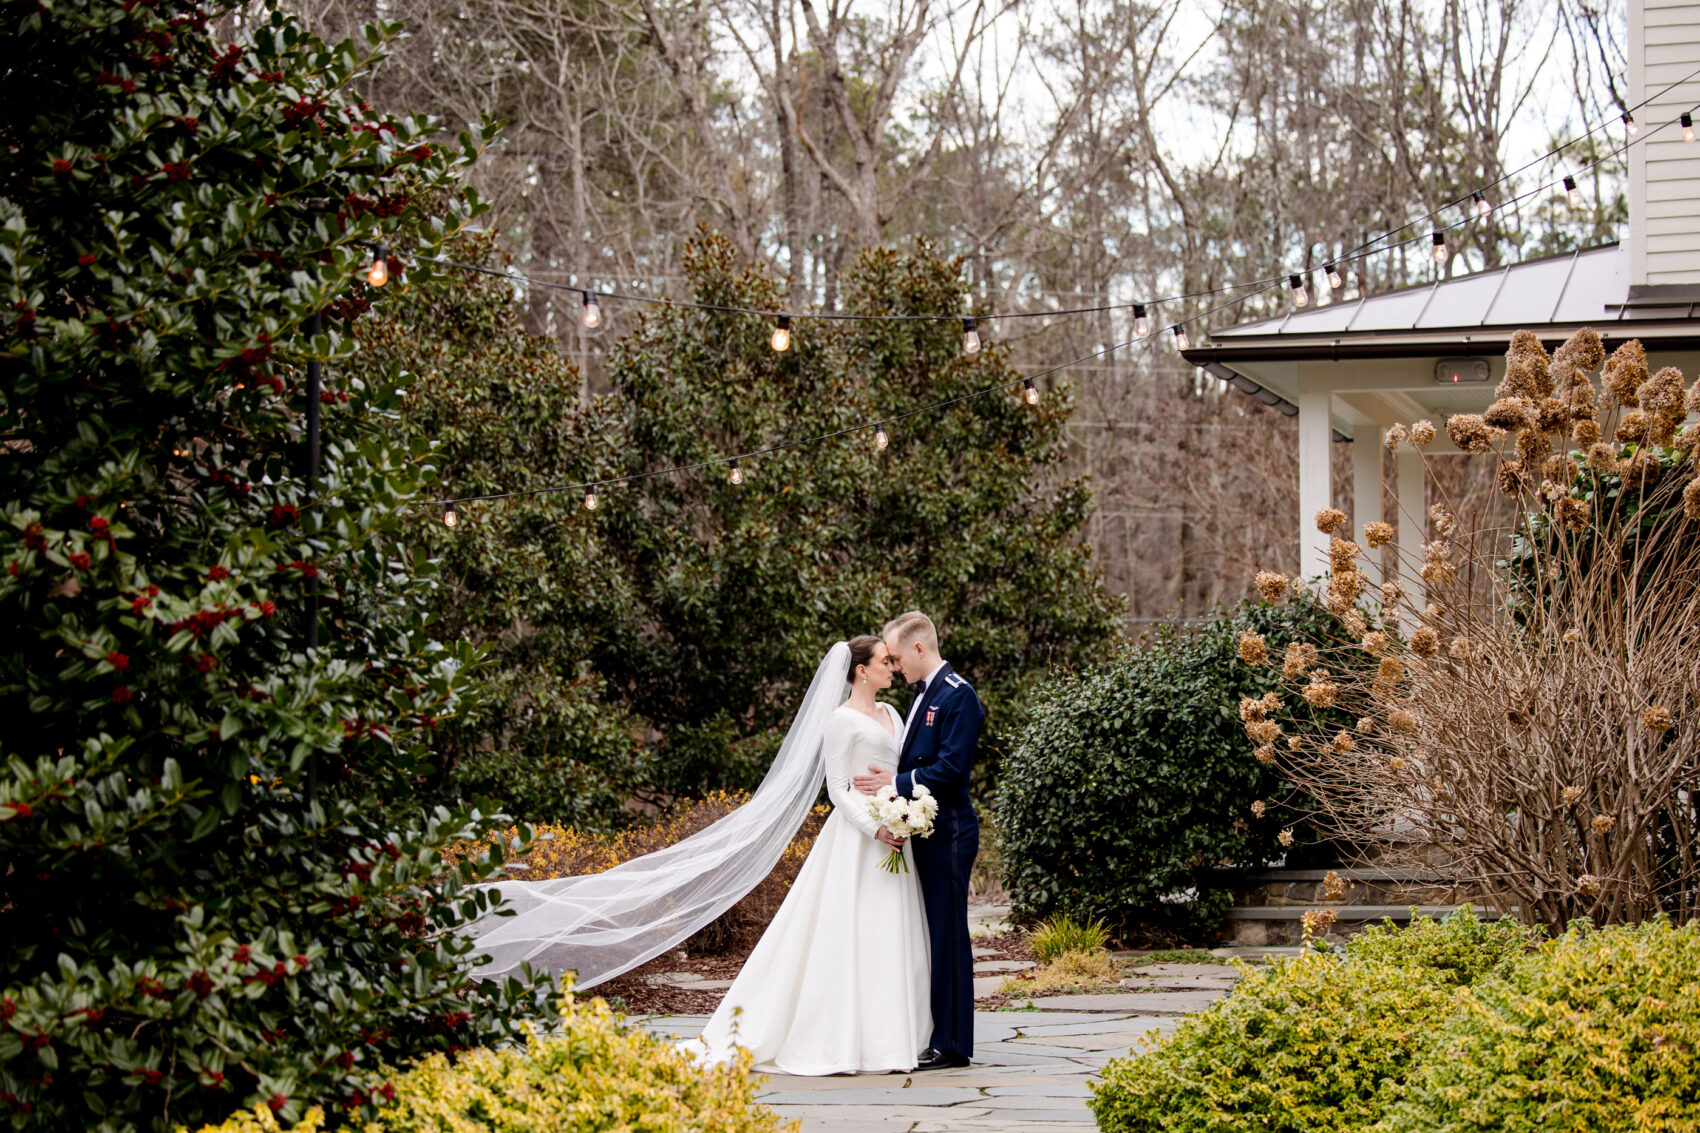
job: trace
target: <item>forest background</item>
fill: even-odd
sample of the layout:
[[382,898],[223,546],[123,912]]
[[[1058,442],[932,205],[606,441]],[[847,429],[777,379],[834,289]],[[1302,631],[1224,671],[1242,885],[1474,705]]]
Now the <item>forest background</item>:
[[[490,204],[485,261],[555,284],[678,299],[709,288],[792,311],[871,309],[870,279],[956,256],[960,298],[936,271],[923,285],[944,309],[1040,315],[980,323],[1003,368],[1016,375],[1104,351],[1054,377],[1070,404],[1024,472],[1063,487],[1061,535],[1089,545],[1112,603],[1075,578],[1054,624],[1033,612],[993,657],[997,618],[978,619],[971,644],[1000,703],[1041,668],[1090,658],[1116,620],[1133,633],[1160,619],[1208,617],[1260,568],[1297,573],[1296,424],[1182,362],[1162,333],[1134,349],[1130,304],[1308,269],[1488,182],[1500,201],[1610,153],[1616,131],[1581,138],[1557,159],[1526,163],[1625,108],[1623,12],[1571,0],[1276,0],[1254,3],[972,0],[321,0],[299,9],[305,22],[333,41],[375,18],[400,19],[411,32],[365,83],[372,102],[434,113],[450,130],[487,113],[506,125],[470,179]],[[599,648],[633,623],[629,606],[594,611],[547,590],[530,596],[569,609],[552,635],[518,612],[504,625],[501,587],[463,585],[445,602],[451,628],[509,648],[509,708],[442,742],[466,789],[499,789],[529,775],[531,800],[564,797],[558,767],[576,767],[571,812],[526,814],[588,823],[638,783],[668,794],[745,783],[760,768],[794,681],[772,680],[774,667],[797,669],[814,643],[716,606],[725,653],[678,647],[701,610],[676,601],[659,635],[646,628],[613,653]],[[689,399],[725,393],[681,342],[720,329],[647,316],[633,303],[603,302],[604,326],[586,330],[574,291],[473,282],[465,290],[496,306],[473,334],[514,322],[549,381],[575,384],[574,445],[626,444],[605,467],[656,467],[655,428],[690,422]],[[1584,177],[1585,207],[1532,197],[1463,229],[1439,265],[1424,244],[1358,261],[1337,294],[1311,278],[1322,303],[1613,240],[1625,218],[1622,160],[1609,157]],[[479,466],[478,490],[508,487],[490,439],[442,409],[476,402],[483,386],[429,399],[415,426],[463,445],[444,482]],[[454,312],[416,305],[388,349],[403,353],[458,324]],[[1203,331],[1284,310],[1284,287],[1205,315]],[[437,534],[452,577],[474,583],[490,547]],[[1154,308],[1156,327],[1208,312],[1225,298],[1207,294]],[[546,691],[517,657],[583,657]],[[632,366],[645,349],[667,356],[678,381],[653,387]],[[1441,457],[1433,463],[1454,494],[1470,495],[1468,461]],[[559,410],[545,399],[503,415],[544,430]],[[867,267],[879,248],[920,254],[922,265]],[[758,406],[766,395],[758,334],[747,355]],[[762,666],[751,633],[786,642]],[[1348,455],[1340,445],[1336,485],[1349,503]],[[646,501],[681,514],[716,502]],[[693,529],[702,547],[719,546],[727,531]],[[628,665],[657,635],[672,644]],[[1043,315],[1074,307],[1113,307],[1090,315]],[[1030,547],[1022,578],[1044,577]],[[657,387],[677,403],[653,415]]]

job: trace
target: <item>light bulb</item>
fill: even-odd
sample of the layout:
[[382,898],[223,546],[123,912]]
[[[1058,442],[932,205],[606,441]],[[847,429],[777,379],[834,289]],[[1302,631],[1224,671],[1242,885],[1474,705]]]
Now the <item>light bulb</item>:
[[1329,285],[1331,289],[1339,289],[1343,286],[1344,280],[1336,265],[1332,262],[1329,262],[1324,265],[1324,269]]
[[1148,318],[1146,306],[1137,302],[1134,306],[1134,329],[1136,337],[1143,338],[1150,335],[1150,323]]
[[584,506],[586,510],[595,510],[598,505],[598,500],[594,488],[590,488],[587,492],[584,501]]
[[1444,263],[1448,257],[1448,251],[1444,235],[1440,230],[1434,230],[1432,234],[1433,256],[1437,263]]
[[1023,378],[1023,396],[1027,403],[1031,405],[1036,405],[1040,399],[1040,393],[1036,386],[1031,378]]
[[1289,274],[1289,284],[1292,295],[1292,301],[1296,307],[1305,307],[1309,300],[1308,290],[1299,274]]
[[1695,139],[1695,134],[1691,112],[1683,112],[1680,116],[1680,122],[1683,132],[1684,141],[1692,143]]
[[388,254],[385,246],[379,245],[368,270],[367,277],[369,283],[372,287],[381,288],[388,282],[389,276],[387,264]]
[[1622,120],[1626,127],[1628,136],[1632,138],[1636,137],[1639,132],[1639,127],[1632,113],[1626,111],[1622,116]]
[[885,429],[881,425],[876,427],[875,438],[875,443],[878,450],[885,450],[889,444],[889,437]]
[[583,295],[581,318],[582,325],[588,329],[594,329],[600,325],[602,316],[596,297],[593,293],[586,291]]
[[730,463],[730,480],[733,485],[740,485],[743,481],[743,476],[738,459],[733,459]]
[[1172,329],[1175,345],[1177,350],[1184,351],[1190,348],[1190,344],[1188,337],[1183,328],[1180,324],[1175,324]]
[[771,339],[771,345],[774,352],[782,353],[787,350],[790,344],[790,316],[782,314],[777,316],[775,329]]
[[455,528],[458,522],[458,517],[455,509],[452,504],[445,504],[443,511],[443,522],[446,527]]
[[1485,219],[1491,215],[1492,211],[1492,205],[1481,190],[1473,193],[1473,200],[1479,217]]
[[1570,175],[1566,175],[1563,180],[1563,185],[1568,195],[1570,203],[1573,207],[1581,207],[1583,203],[1581,194],[1574,177]]
[[976,327],[976,320],[971,317],[964,317],[962,321],[963,331],[963,352],[968,355],[975,355],[981,350],[981,340]]

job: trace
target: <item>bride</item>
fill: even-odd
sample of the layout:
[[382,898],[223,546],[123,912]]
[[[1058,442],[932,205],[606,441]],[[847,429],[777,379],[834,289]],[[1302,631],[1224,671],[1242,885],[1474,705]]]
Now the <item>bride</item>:
[[[833,646],[821,664],[766,777],[747,804],[683,841],[593,875],[480,886],[475,897],[490,912],[469,926],[475,951],[488,959],[477,975],[491,979],[532,966],[575,973],[579,990],[607,981],[673,948],[739,900],[772,871],[817,799],[823,777],[834,808],[783,904],[700,1038],[687,1046],[707,1062],[731,1058],[733,1044],[751,1051],[761,1069],[803,1075],[910,1070],[930,1035],[929,954],[924,911],[909,849],[875,822],[850,780],[869,766],[896,769],[903,724],[895,710],[874,698],[891,684],[894,664],[882,639],[867,634]],[[880,866],[890,849],[900,849],[910,870],[892,875]]]
[[[686,1047],[713,1062],[730,1059],[734,1044],[752,1052],[758,1070],[800,1075],[912,1070],[931,1033],[929,952],[924,913],[909,848],[868,814],[869,796],[855,792],[850,780],[869,766],[896,771],[903,722],[894,708],[874,696],[892,683],[893,662],[881,638],[862,635],[849,641],[849,699],[831,714],[823,739],[826,785],[834,808],[782,905],[699,1039]],[[908,871],[892,874],[881,867],[889,848],[902,850]]]

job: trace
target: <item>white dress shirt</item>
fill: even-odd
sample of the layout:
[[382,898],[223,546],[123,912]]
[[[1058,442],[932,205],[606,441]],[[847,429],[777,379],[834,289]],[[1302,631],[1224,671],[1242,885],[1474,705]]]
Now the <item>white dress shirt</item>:
[[[915,697],[905,721],[904,733],[900,740],[900,745],[905,742],[915,719],[919,714],[923,700],[927,698],[925,694]],[[947,661],[941,660],[925,679],[925,683],[930,693],[934,680],[946,665]]]

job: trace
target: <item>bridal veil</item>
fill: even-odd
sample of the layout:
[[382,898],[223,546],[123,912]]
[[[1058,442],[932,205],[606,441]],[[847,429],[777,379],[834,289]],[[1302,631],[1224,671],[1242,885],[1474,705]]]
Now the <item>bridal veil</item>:
[[615,977],[675,947],[736,903],[771,872],[803,823],[823,784],[822,741],[828,717],[847,698],[848,645],[841,641],[832,647],[816,672],[769,771],[747,803],[685,840],[596,874],[535,881],[505,881],[488,887],[500,893],[500,908],[515,910],[512,916],[487,915],[471,927],[476,951],[492,958],[475,972],[479,978],[497,978],[526,964],[552,971],[576,970],[576,987],[587,988]]

